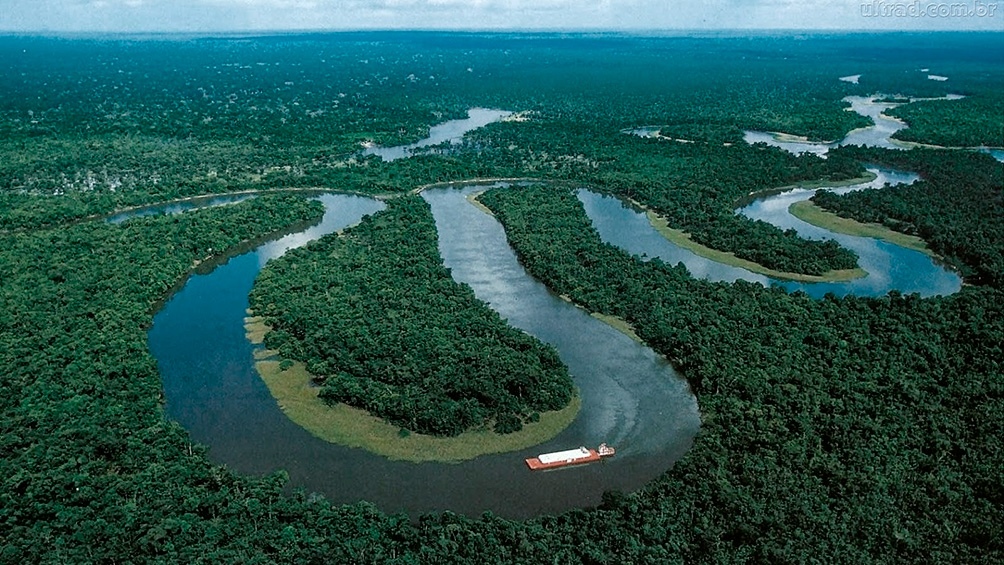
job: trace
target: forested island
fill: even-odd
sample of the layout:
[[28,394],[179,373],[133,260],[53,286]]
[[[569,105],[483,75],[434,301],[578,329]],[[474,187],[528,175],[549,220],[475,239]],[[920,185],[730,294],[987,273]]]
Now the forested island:
[[[539,563],[542,555],[562,563],[865,562],[995,563],[1004,560],[1004,447],[999,431],[1004,412],[1004,165],[972,148],[1004,146],[1004,54],[1000,34],[754,34],[644,37],[621,34],[486,34],[362,32],[251,37],[0,38],[0,336],[0,562],[178,562]],[[253,309],[274,328],[266,342],[286,364],[299,360],[318,379],[320,396],[363,408],[411,435],[482,432],[503,437],[573,399],[574,379],[549,347],[513,328],[449,275],[436,249],[436,229],[425,203],[409,193],[423,186],[480,178],[536,179],[481,194],[528,274],[592,314],[620,319],[687,379],[700,408],[701,428],[690,450],[641,489],[603,492],[600,504],[517,520],[486,513],[391,514],[365,500],[339,505],[290,483],[280,463],[257,475],[228,466],[178,424],[147,338],[154,316],[175,292],[247,248],[319,221],[323,207],[309,198],[318,191],[379,195],[388,209],[266,264],[252,294]],[[834,184],[860,177],[876,163],[919,173],[914,185],[814,197],[823,209],[919,237],[966,278],[962,291],[946,296],[812,297],[752,282],[718,283],[696,278],[684,267],[630,254],[601,240],[572,189],[582,185],[640,203],[701,244],[781,271],[814,276],[856,266],[855,254],[832,241],[811,240],[734,213],[745,198],[795,184]],[[742,141],[744,130],[779,132],[816,141],[837,141],[869,120],[848,110],[844,97],[933,98],[950,94],[963,99],[909,102],[889,111],[910,125],[895,138],[943,149],[836,148],[825,158]],[[521,118],[493,123],[419,156],[388,162],[361,153],[364,144],[406,144],[475,107],[509,109]],[[221,206],[109,223],[105,216],[119,209],[204,195],[242,193],[253,198]],[[653,125],[660,138],[624,133]]]
[[265,345],[286,359],[303,362],[321,388],[319,398],[331,404],[343,403],[363,409],[405,430],[440,436],[453,436],[475,428],[488,427],[501,434],[521,431],[523,424],[540,420],[540,413],[566,408],[573,395],[572,379],[554,351],[528,335],[505,324],[498,314],[476,299],[469,287],[456,284],[439,259],[435,224],[427,204],[417,195],[389,200],[388,208],[341,236],[330,236],[271,262],[260,275],[251,296],[251,306],[271,329],[265,336]]
[[982,153],[961,153],[942,150],[918,149],[907,152],[848,147],[838,150],[859,160],[920,171],[924,178],[918,183],[889,190],[863,191],[837,196],[822,190],[812,200],[822,207],[859,221],[879,223],[899,232],[919,236],[963,273],[971,282],[999,287],[1004,283],[1004,249],[996,243],[1004,241],[1004,177],[999,162]]

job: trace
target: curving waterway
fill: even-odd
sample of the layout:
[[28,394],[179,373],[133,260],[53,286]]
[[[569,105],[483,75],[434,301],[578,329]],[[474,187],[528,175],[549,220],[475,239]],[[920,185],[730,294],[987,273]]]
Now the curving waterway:
[[386,147],[371,145],[364,148],[363,156],[375,155],[386,161],[391,161],[416,155],[422,149],[445,143],[452,144],[458,144],[467,132],[506,118],[514,114],[510,111],[481,108],[473,108],[468,110],[468,117],[463,119],[450,120],[431,127],[428,136],[424,139],[412,144],[400,146]]
[[[546,444],[518,452],[485,456],[458,464],[395,462],[362,450],[338,446],[315,438],[285,417],[254,369],[251,346],[244,334],[243,322],[253,281],[266,261],[288,249],[360,221],[363,215],[383,208],[379,202],[361,197],[334,194],[321,197],[327,210],[322,224],[233,258],[207,275],[195,275],[159,312],[149,333],[150,347],[159,364],[169,415],[183,425],[195,440],[210,446],[210,458],[242,473],[261,474],[285,468],[293,485],[321,493],[334,502],[370,501],[387,511],[423,512],[449,510],[474,515],[488,509],[502,516],[523,517],[598,504],[604,490],[635,490],[666,470],[688,450],[701,423],[696,402],[687,384],[661,356],[554,295],[524,271],[506,241],[504,231],[494,218],[471,206],[464,196],[485,186],[463,189],[439,189],[423,192],[436,218],[441,253],[454,278],[468,285],[512,324],[555,346],[580,390],[582,409],[572,425]],[[527,471],[523,459],[536,454],[581,445],[595,445],[605,440],[619,447],[618,456],[601,464],[544,473]]]
[[[916,293],[925,296],[953,294],[961,288],[961,277],[928,255],[876,239],[834,233],[807,223],[789,213],[791,204],[811,198],[816,189],[797,188],[789,191],[753,202],[737,211],[749,217],[766,221],[783,229],[795,229],[800,236],[809,239],[832,239],[857,253],[859,266],[867,272],[866,276],[846,282],[807,283],[773,278],[744,269],[711,261],[673,243],[656,231],[644,211],[615,197],[580,189],[576,194],[603,240],[632,254],[648,258],[658,258],[669,264],[683,263],[694,278],[728,282],[743,280],[760,283],[766,286],[780,286],[790,291],[801,291],[819,299],[830,292],[836,295],[881,296],[894,289],[904,293]],[[885,169],[868,168],[876,177],[873,181],[829,190],[839,193],[913,182],[918,178],[915,174]]]
[[[886,115],[885,111],[911,102],[935,100],[959,100],[965,97],[956,93],[937,98],[909,98],[910,102],[879,102],[885,97],[880,95],[870,96],[848,96],[842,99],[850,104],[850,110],[873,120],[874,125],[850,131],[842,140],[832,143],[812,142],[776,132],[744,131],[744,139],[748,144],[763,143],[794,153],[812,153],[824,159],[831,148],[847,145],[858,145],[903,150],[917,145],[892,138],[894,134],[909,126],[902,120]],[[962,147],[949,149],[976,151],[989,154],[996,160],[1004,162],[1004,149],[983,147]],[[658,136],[659,127],[645,127],[630,131],[634,134],[649,137]]]
[[[795,153],[812,153],[824,158],[829,149],[845,145],[859,145],[892,149],[907,149],[911,144],[896,140],[892,136],[899,131],[907,128],[907,124],[901,120],[885,115],[885,111],[905,104],[902,102],[880,102],[883,96],[848,96],[842,99],[850,104],[850,110],[873,120],[873,125],[851,131],[842,140],[832,143],[802,141],[776,132],[766,132],[748,131],[744,132],[744,140],[750,144],[761,142]],[[959,100],[964,96],[956,94],[950,94],[940,98],[911,98],[910,102],[930,100]]]
[[165,204],[155,204],[144,206],[138,206],[113,215],[107,218],[108,222],[116,224],[133,218],[157,215],[171,215],[196,210],[223,206],[238,203],[255,197],[251,194],[234,194],[232,195],[208,196],[185,199]]
[[[552,441],[518,452],[485,456],[457,464],[400,462],[319,440],[286,418],[257,373],[244,327],[248,296],[258,272],[271,257],[353,224],[384,207],[379,201],[360,196],[328,194],[319,197],[326,209],[321,223],[231,258],[210,273],[193,275],[156,315],[149,333],[150,347],[160,366],[168,415],[186,428],[195,441],[210,446],[209,458],[242,473],[263,474],[285,469],[292,486],[320,493],[337,504],[368,500],[387,512],[421,513],[448,510],[473,515],[488,510],[500,515],[517,518],[595,505],[605,490],[635,490],[664,472],[688,450],[701,424],[697,404],[687,384],[662,357],[551,293],[520,266],[497,220],[472,206],[465,197],[488,186],[436,188],[421,193],[432,208],[438,230],[440,254],[456,280],[464,283],[513,325],[555,346],[573,376],[583,401],[578,418]],[[798,189],[754,202],[738,212],[798,231],[806,237],[829,237],[858,252],[868,277],[847,283],[817,284],[779,281],[699,257],[668,242],[654,230],[643,213],[614,198],[579,189],[578,196],[603,239],[634,253],[685,265],[695,277],[726,281],[742,279],[783,286],[819,297],[827,292],[879,295],[894,289],[926,295],[955,292],[962,281],[925,255],[866,238],[843,237],[800,222],[786,212],[791,202],[811,196],[813,191]],[[598,464],[546,472],[529,472],[522,461],[530,455],[604,441],[618,447],[618,456]],[[446,141],[509,114],[503,111],[474,115],[463,125],[452,123],[440,132]],[[839,190],[873,188],[916,180],[911,173],[874,169],[876,180]],[[433,143],[420,143],[380,155],[386,159],[407,157],[413,149]],[[176,211],[230,202],[218,200],[186,204]],[[155,211],[151,207],[112,219],[118,221]],[[855,135],[874,135],[873,142],[892,134],[858,131]],[[770,135],[773,144],[785,143]]]
[[[735,211],[748,217],[765,221],[785,230],[793,229],[805,239],[832,239],[858,254],[860,267],[868,273],[865,277],[846,282],[804,283],[772,278],[743,269],[710,261],[672,243],[656,231],[642,210],[617,198],[580,190],[578,196],[602,239],[631,253],[646,258],[656,257],[670,264],[683,263],[694,277],[729,282],[741,279],[770,286],[780,286],[790,291],[801,291],[818,298],[830,293],[838,295],[882,296],[893,290],[925,296],[952,294],[961,288],[962,278],[928,255],[872,238],[839,234],[810,224],[792,215],[789,210],[792,205],[812,197],[817,189],[795,188],[785,192],[756,200]],[[830,149],[844,145],[860,145],[903,150],[906,145],[891,138],[895,133],[907,127],[903,121],[885,115],[884,111],[903,104],[880,102],[881,96],[848,96],[843,99],[851,105],[851,110],[872,120],[874,125],[850,131],[842,140],[832,143],[810,142],[780,133],[745,131],[744,139],[748,144],[765,143],[794,154],[811,153],[825,159]],[[826,188],[837,194],[913,183],[920,179],[917,173],[872,167],[867,170],[875,176],[873,180],[847,186]],[[624,131],[641,137],[659,137],[660,126],[648,126]],[[951,94],[939,99],[956,100],[963,96]],[[999,151],[987,150],[996,160],[1002,158]]]

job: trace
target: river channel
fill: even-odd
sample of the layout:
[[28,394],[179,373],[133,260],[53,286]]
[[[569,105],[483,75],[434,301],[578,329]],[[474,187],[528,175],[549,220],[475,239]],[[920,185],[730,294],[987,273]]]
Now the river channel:
[[[682,262],[694,278],[730,282],[741,279],[769,286],[780,286],[789,291],[801,291],[819,299],[830,292],[836,295],[881,296],[894,289],[907,294],[916,293],[925,296],[953,294],[961,288],[962,281],[960,276],[926,254],[872,238],[839,234],[809,224],[793,216],[788,210],[791,204],[811,198],[816,189],[796,189],[753,202],[737,211],[749,217],[766,221],[783,229],[793,228],[803,237],[809,239],[834,239],[842,246],[857,252],[859,266],[868,273],[863,277],[844,282],[806,283],[777,279],[706,259],[669,241],[656,231],[643,211],[617,198],[582,189],[577,191],[577,195],[602,239],[632,254],[648,258],[658,258],[672,266]],[[917,179],[916,174],[884,169],[869,168],[876,177],[873,181],[830,190],[839,193],[913,182]]]
[[[457,280],[465,283],[512,324],[555,346],[580,390],[582,409],[573,424],[550,442],[519,452],[485,456],[458,464],[396,462],[367,452],[320,441],[284,416],[253,367],[253,347],[244,336],[243,321],[251,287],[263,263],[288,249],[352,224],[383,207],[379,202],[356,196],[331,194],[320,197],[328,209],[322,224],[233,258],[207,275],[195,275],[159,312],[149,333],[150,347],[160,366],[169,415],[183,425],[195,440],[210,446],[210,458],[242,473],[261,474],[285,468],[293,485],[318,492],[335,502],[371,501],[386,511],[415,513],[447,510],[476,515],[488,509],[502,516],[523,517],[597,504],[605,490],[635,490],[666,470],[688,450],[701,423],[695,400],[687,384],[661,356],[554,295],[522,269],[495,219],[469,204],[466,194],[486,187],[439,189],[423,192],[435,215],[443,258]],[[619,446],[618,456],[600,464],[551,472],[529,472],[522,459],[543,452],[604,442]]]
[[[876,239],[835,233],[800,220],[789,212],[791,205],[812,198],[817,189],[797,188],[756,200],[735,211],[752,219],[765,221],[785,230],[793,229],[805,239],[832,239],[858,254],[860,267],[867,272],[866,276],[848,282],[802,283],[772,278],[743,269],[710,261],[670,242],[655,230],[642,210],[616,198],[579,189],[578,196],[602,239],[631,253],[646,258],[658,258],[669,264],[683,263],[694,277],[716,281],[732,282],[739,279],[782,287],[790,291],[801,291],[818,298],[830,293],[837,295],[882,296],[893,290],[925,296],[952,294],[961,288],[962,278],[928,255]],[[879,102],[882,96],[845,96],[851,110],[872,120],[874,125],[850,131],[841,141],[830,143],[809,142],[781,133],[746,131],[743,138],[748,144],[765,143],[794,154],[810,153],[825,159],[830,149],[843,145],[861,145],[891,149],[903,149],[907,146],[891,137],[908,125],[883,113],[903,103]],[[916,173],[869,166],[868,170],[875,178],[867,182],[826,189],[839,194],[860,190],[871,190],[916,182],[920,178]],[[624,131],[642,137],[659,137],[660,126],[645,126]],[[1002,156],[1000,151],[977,148],[1000,160]],[[958,100],[963,96],[951,94],[939,99]]]
[[[384,208],[378,200],[343,194],[321,195],[326,211],[321,223],[231,258],[207,274],[195,274],[160,309],[149,332],[149,345],[160,366],[168,415],[187,429],[194,440],[209,446],[209,458],[239,472],[258,475],[285,469],[292,487],[320,493],[334,503],[372,502],[386,512],[422,513],[449,510],[473,516],[487,510],[499,515],[518,518],[596,505],[605,490],[635,490],[664,472],[688,450],[701,424],[696,400],[685,382],[661,356],[558,297],[524,271],[506,241],[502,225],[467,201],[468,194],[491,187],[471,186],[463,189],[435,188],[421,193],[432,208],[438,230],[440,251],[455,280],[464,283],[513,325],[555,346],[573,376],[582,398],[582,410],[571,426],[546,443],[518,452],[484,456],[458,464],[401,462],[319,440],[286,418],[253,367],[253,350],[243,327],[249,292],[259,271],[269,259],[350,225]],[[796,190],[755,202],[739,212],[798,230],[807,237],[832,237],[858,252],[869,277],[837,286],[777,281],[693,255],[661,238],[643,214],[618,200],[582,189],[577,193],[602,238],[633,253],[684,263],[694,276],[714,280],[753,280],[819,296],[827,292],[879,295],[893,289],[924,294],[946,294],[958,290],[958,277],[916,252],[864,238],[850,239],[796,222],[786,211],[792,198],[809,197]],[[617,446],[618,455],[601,463],[546,472],[529,472],[522,459],[539,453],[602,442]],[[467,122],[433,130],[450,142],[468,130],[505,117],[508,112],[473,113]],[[845,190],[879,187],[915,179],[910,173],[876,170],[877,180]],[[410,156],[412,149],[433,144],[422,142],[404,148],[366,149],[388,160]],[[165,209],[165,213],[230,202],[222,199]],[[154,213],[148,208],[132,215]]]

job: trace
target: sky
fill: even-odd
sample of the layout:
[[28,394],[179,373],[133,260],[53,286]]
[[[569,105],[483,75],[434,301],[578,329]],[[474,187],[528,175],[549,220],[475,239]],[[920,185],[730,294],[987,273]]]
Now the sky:
[[820,29],[864,30],[969,30],[1004,31],[1004,0],[528,0],[0,0],[0,32],[221,32],[301,30],[420,29],[467,30],[603,30]]

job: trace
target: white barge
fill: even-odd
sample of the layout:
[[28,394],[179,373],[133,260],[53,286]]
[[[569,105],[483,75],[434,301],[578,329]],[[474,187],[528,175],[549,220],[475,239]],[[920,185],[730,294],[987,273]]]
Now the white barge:
[[524,459],[530,470],[541,470],[588,463],[598,461],[605,457],[614,455],[615,450],[604,443],[596,449],[591,449],[584,447],[563,451],[541,454],[536,457]]

